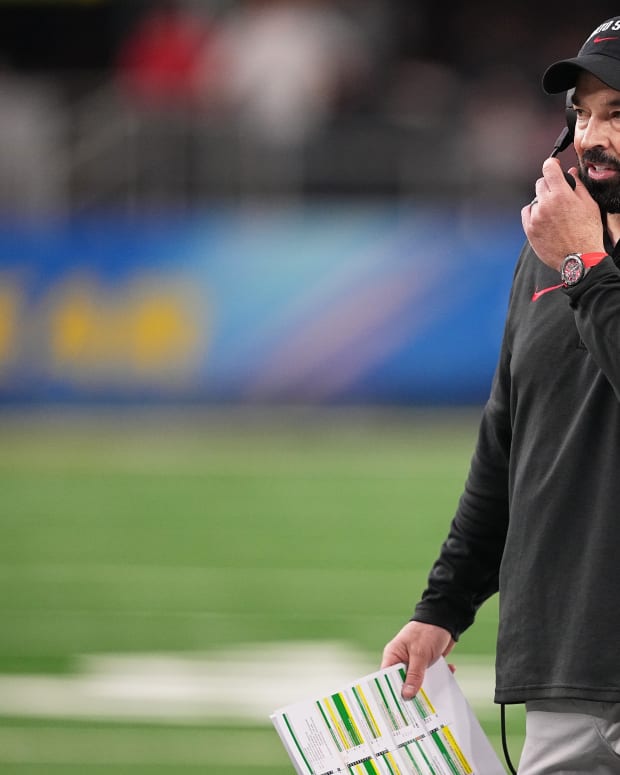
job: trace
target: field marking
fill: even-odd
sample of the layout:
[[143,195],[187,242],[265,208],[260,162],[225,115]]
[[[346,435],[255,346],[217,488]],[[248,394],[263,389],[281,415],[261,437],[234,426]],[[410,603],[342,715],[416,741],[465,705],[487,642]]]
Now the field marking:
[[[296,642],[292,643],[252,644],[210,653],[117,654],[82,657],[75,674],[66,676],[42,675],[0,675],[0,717],[75,719],[186,723],[268,723],[269,714],[282,706],[323,693],[329,693],[343,684],[377,669],[378,665],[365,654],[342,642]],[[457,680],[475,711],[488,710],[492,704],[493,688],[493,670],[487,659],[462,659],[454,658],[458,665]]]
[[268,723],[270,713],[278,707],[311,695],[322,687],[327,691],[350,679],[376,669],[360,653],[339,643],[280,643],[247,646],[206,654],[131,654],[82,657],[77,674],[68,676],[0,676],[0,714],[7,716],[128,719],[139,720],[216,721],[227,720]]

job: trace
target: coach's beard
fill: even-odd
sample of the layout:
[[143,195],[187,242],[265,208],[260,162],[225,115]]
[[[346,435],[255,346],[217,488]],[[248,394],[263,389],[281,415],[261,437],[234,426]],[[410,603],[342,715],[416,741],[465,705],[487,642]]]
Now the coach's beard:
[[[620,213],[620,161],[608,156],[601,151],[593,150],[584,152],[583,156],[579,164],[579,177],[590,194],[603,212],[613,214]],[[618,170],[618,177],[608,181],[600,181],[594,180],[588,175],[588,165],[604,165]]]

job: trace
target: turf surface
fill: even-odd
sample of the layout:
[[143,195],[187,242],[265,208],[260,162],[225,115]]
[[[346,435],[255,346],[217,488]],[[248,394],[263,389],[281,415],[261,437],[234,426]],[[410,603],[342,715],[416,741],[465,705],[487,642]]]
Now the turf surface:
[[[298,641],[343,641],[378,661],[382,647],[407,618],[451,518],[467,472],[479,412],[297,411],[130,412],[5,414],[0,429],[1,534],[0,675],[70,675],[79,656],[104,653],[203,652],[241,644]],[[4,775],[129,773],[134,775],[211,772],[226,775],[282,775],[293,772],[276,736],[268,725],[150,723],[13,716],[0,719],[0,770]],[[481,610],[477,623],[462,639],[456,653],[492,660],[497,609],[493,600]],[[491,707],[479,714],[484,727],[499,751],[497,711]],[[518,754],[521,738],[521,714],[510,710],[511,748]]]

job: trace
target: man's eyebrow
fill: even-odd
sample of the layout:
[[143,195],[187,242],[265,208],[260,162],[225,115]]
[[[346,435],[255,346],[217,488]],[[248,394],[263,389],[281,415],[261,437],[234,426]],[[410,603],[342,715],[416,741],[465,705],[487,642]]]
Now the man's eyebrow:
[[[619,96],[609,100],[604,104],[608,107],[616,108],[614,107],[620,107],[620,94]],[[574,94],[572,98],[572,105],[576,107],[582,107],[578,95]]]

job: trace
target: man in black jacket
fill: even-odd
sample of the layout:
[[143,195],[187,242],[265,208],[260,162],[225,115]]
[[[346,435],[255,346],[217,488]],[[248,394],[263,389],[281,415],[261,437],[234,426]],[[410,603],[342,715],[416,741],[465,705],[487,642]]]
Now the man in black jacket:
[[552,64],[542,79],[548,94],[574,89],[576,167],[569,171],[578,179],[573,191],[555,158],[546,159],[536,187],[536,200],[522,209],[522,221],[528,240],[517,264],[499,361],[464,491],[447,538],[429,576],[428,584],[411,620],[384,649],[383,667],[402,661],[409,665],[403,695],[412,697],[420,687],[426,668],[442,655],[448,654],[485,599],[500,590],[500,615],[496,662],[496,703],[526,703],[526,739],[518,772],[524,775],[555,773],[620,774],[620,621],[615,609],[620,596],[620,209],[620,15],[603,23],[589,36],[577,57]]

